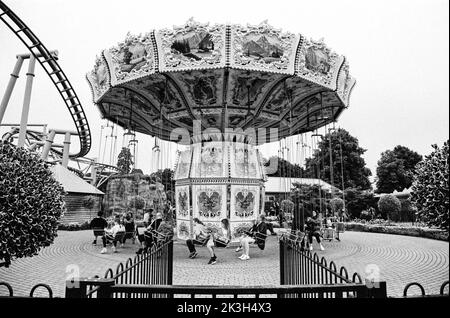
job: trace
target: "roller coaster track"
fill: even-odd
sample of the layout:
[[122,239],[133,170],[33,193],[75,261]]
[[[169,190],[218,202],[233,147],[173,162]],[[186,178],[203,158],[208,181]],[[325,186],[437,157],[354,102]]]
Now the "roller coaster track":
[[69,110],[77,130],[80,143],[80,149],[78,153],[74,154],[69,154],[71,158],[83,157],[89,152],[91,145],[91,135],[89,125],[84,111],[76,93],[62,69],[58,64],[55,58],[31,30],[26,25],[5,3],[0,0],[0,18],[24,44],[44,69],[54,84]]

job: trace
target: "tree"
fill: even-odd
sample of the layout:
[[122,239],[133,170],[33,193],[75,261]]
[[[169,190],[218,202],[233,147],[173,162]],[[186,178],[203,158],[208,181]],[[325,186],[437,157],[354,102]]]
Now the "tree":
[[161,170],[161,169],[156,172],[155,172],[150,175],[151,179],[164,185],[164,191],[175,191],[175,181],[173,178],[173,170],[172,170],[168,168],[163,169],[165,170]]
[[307,185],[294,182],[293,184],[294,188],[292,189],[291,195],[294,199],[294,202],[297,202],[307,215],[312,215],[312,211],[326,213],[326,208],[329,202],[330,198],[330,194],[324,191],[317,185]]
[[[371,171],[366,166],[365,160],[361,156],[367,151],[360,147],[357,138],[351,136],[349,132],[341,128],[330,133],[326,134],[318,144],[318,148],[314,153],[312,157],[306,160],[306,166],[307,174],[311,177],[318,177],[317,171],[319,166],[320,178],[330,183],[331,182],[330,173],[330,159],[329,148],[331,139],[331,150],[333,166],[333,172],[334,186],[341,188],[341,182],[342,178],[341,169],[341,159],[343,169],[344,189],[349,188],[357,188],[363,190],[372,188],[369,178]],[[341,146],[342,148],[342,159],[341,156]]]
[[378,207],[380,212],[388,217],[388,219],[395,221],[398,221],[401,209],[401,203],[399,199],[395,196],[390,194],[382,195],[378,202]]
[[56,181],[46,163],[36,154],[30,152],[24,148],[0,141],[0,262],[0,266],[8,267],[12,258],[30,257],[38,254],[41,248],[52,244],[57,234],[58,221],[65,211],[65,204],[63,198],[65,192],[60,183]]
[[376,192],[381,193],[392,193],[394,190],[401,191],[406,188],[410,188],[412,184],[412,177],[416,164],[422,160],[422,156],[406,147],[399,145],[392,150],[388,150],[382,153],[376,170],[377,180],[376,186],[377,188]]
[[418,210],[418,217],[431,226],[436,226],[445,229],[448,233],[449,229],[449,146],[447,140],[441,149],[436,145],[432,145],[434,151],[418,164],[413,179],[411,201],[415,204]]
[[376,199],[373,193],[368,191],[364,191],[354,188],[349,188],[345,190],[345,194],[346,208],[350,217],[355,218],[361,218],[361,212],[370,208],[376,208]]
[[130,173],[131,169],[131,167],[133,164],[132,155],[129,148],[123,147],[120,153],[119,153],[117,162],[117,166],[120,170],[122,174],[126,174]]

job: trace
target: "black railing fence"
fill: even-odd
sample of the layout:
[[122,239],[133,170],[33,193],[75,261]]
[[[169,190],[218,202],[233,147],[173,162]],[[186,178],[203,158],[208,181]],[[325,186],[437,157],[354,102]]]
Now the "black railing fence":
[[[66,298],[86,298],[105,297],[105,292],[109,286],[118,284],[128,286],[134,285],[138,286],[147,285],[171,285],[173,277],[173,241],[171,237],[160,240],[146,253],[134,256],[134,259],[129,258],[125,263],[120,263],[114,272],[111,268],[106,271],[103,279],[97,276],[93,278],[81,278],[77,280],[70,280],[66,281]],[[113,295],[118,298],[128,297],[135,298],[148,298],[152,295],[141,293],[128,294],[122,293]]]
[[[379,282],[363,281],[359,274],[355,273],[350,277],[347,269],[343,266],[338,269],[337,265],[332,261],[328,263],[324,257],[319,258],[317,254],[304,249],[303,241],[304,235],[283,234],[279,240],[280,266],[280,285],[298,285],[325,286],[330,291],[323,294],[310,292],[293,296],[300,298],[323,298],[362,297],[378,298],[387,297],[386,282]],[[335,287],[339,285],[340,287],[339,292]],[[357,291],[354,290],[358,287]]]

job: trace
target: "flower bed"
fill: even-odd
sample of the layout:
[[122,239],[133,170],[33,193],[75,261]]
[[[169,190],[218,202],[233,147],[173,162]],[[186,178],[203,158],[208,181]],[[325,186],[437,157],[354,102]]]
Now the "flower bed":
[[394,234],[399,235],[413,236],[434,239],[439,240],[448,241],[449,233],[443,230],[435,228],[408,225],[404,224],[397,224],[384,220],[381,221],[373,220],[365,223],[359,222],[349,222],[345,224],[345,229],[349,231],[369,232],[378,233]]

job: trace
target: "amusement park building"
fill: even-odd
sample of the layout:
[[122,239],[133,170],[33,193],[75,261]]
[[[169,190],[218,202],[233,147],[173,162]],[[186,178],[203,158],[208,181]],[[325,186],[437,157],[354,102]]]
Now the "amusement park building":
[[89,222],[94,217],[100,209],[102,200],[104,193],[88,183],[61,165],[55,165],[50,168],[54,175],[56,180],[61,183],[64,189],[68,193],[65,195],[66,211],[60,221],[61,224],[80,223]]
[[320,179],[314,178],[299,178],[277,177],[268,177],[265,186],[265,201],[272,201],[276,200],[285,193],[289,193],[294,183],[298,183],[302,185],[306,185],[311,186],[317,185],[321,187],[321,190],[329,194],[333,188],[334,193],[338,193],[342,191],[341,190]]

